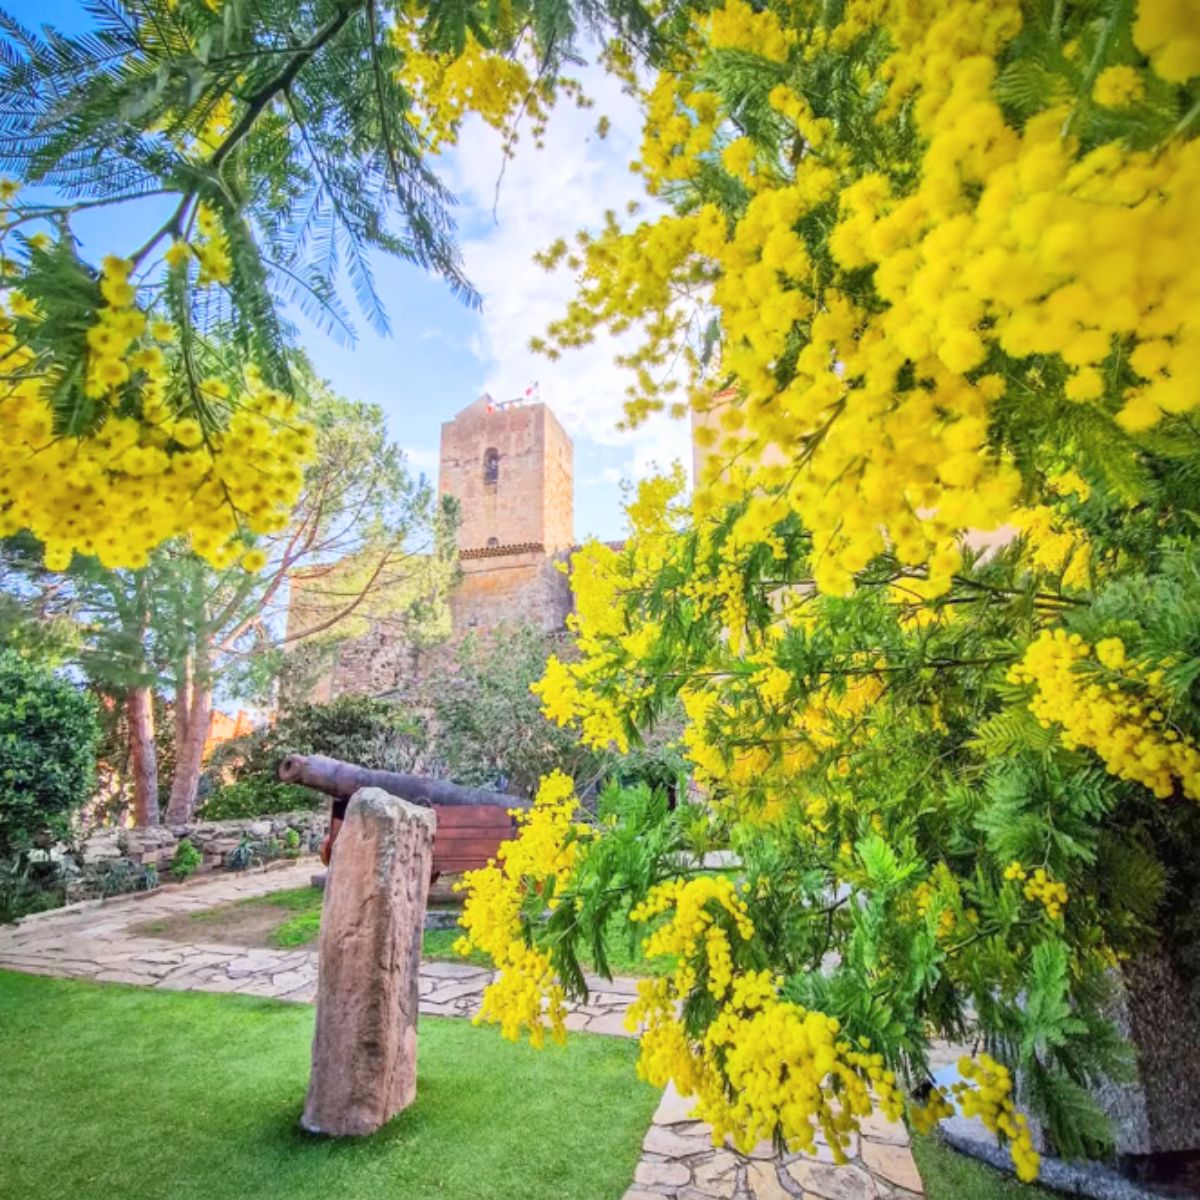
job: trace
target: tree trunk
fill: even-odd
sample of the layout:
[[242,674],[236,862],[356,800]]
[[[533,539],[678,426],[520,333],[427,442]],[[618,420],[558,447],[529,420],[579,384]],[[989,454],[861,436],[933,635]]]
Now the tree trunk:
[[135,825],[139,827],[159,824],[158,769],[153,710],[153,694],[147,686],[137,686],[129,689],[125,701],[132,771]]
[[190,689],[191,694],[184,722],[184,732],[179,742],[180,751],[177,757],[166,820],[168,824],[184,824],[191,820],[198,790],[204,748],[208,733],[211,712],[212,692],[205,673],[201,672],[198,664]]
[[174,758],[177,763],[183,756],[188,726],[188,716],[192,698],[191,675],[191,656],[189,652],[178,665],[174,706],[173,737]]

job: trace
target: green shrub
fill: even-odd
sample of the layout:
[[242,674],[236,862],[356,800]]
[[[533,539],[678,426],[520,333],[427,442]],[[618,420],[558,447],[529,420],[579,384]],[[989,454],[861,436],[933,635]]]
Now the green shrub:
[[255,840],[248,838],[242,838],[237,847],[227,853],[224,860],[224,865],[227,869],[237,871],[246,870],[258,860]]
[[9,859],[22,855],[33,845],[66,836],[71,814],[88,799],[93,786],[99,726],[93,699],[67,680],[12,653],[0,653],[0,858]]
[[187,838],[182,838],[177,846],[172,860],[171,869],[172,876],[178,881],[183,881],[194,873],[202,862],[202,856],[200,852]]
[[283,812],[312,809],[326,801],[324,797],[310,789],[258,777],[247,777],[231,783],[221,785],[214,789],[197,812],[197,818],[203,820],[226,820],[251,818]]
[[0,924],[18,919],[27,915],[61,906],[65,901],[65,883],[57,864],[30,862],[22,855],[0,859]]
[[288,857],[297,857],[301,848],[301,840],[299,832],[295,829],[289,828],[286,833],[283,842],[284,854]]
[[158,884],[157,866],[151,865],[138,865],[125,860],[117,860],[111,863],[103,863],[91,868],[85,868],[84,877],[89,893],[107,897],[155,889]]

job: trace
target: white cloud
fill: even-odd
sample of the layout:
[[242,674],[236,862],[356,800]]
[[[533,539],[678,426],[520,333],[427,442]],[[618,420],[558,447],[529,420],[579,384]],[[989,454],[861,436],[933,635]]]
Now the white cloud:
[[416,447],[402,447],[402,451],[411,470],[423,473],[433,479],[437,477],[440,459],[438,450],[434,448]]
[[[466,272],[485,299],[478,338],[471,348],[485,368],[486,389],[499,399],[519,395],[536,379],[542,400],[551,406],[575,439],[626,449],[623,474],[636,480],[649,473],[652,462],[665,469],[676,459],[690,466],[690,437],[687,423],[659,416],[635,431],[618,431],[628,376],[614,365],[616,355],[630,348],[630,340],[603,337],[552,362],[528,350],[529,339],[562,314],[573,287],[569,271],[546,275],[531,258],[560,236],[570,240],[579,228],[598,228],[607,209],[622,211],[628,200],[645,200],[640,181],[627,167],[637,153],[641,117],[634,101],[597,67],[579,73],[596,106],[582,111],[565,102],[552,116],[542,151],[523,140],[505,172],[492,221],[496,184],[502,162],[497,136],[479,121],[469,124],[447,162],[450,180],[462,203],[463,224],[475,232],[462,240]],[[601,114],[610,117],[611,131],[603,141],[594,130]]]

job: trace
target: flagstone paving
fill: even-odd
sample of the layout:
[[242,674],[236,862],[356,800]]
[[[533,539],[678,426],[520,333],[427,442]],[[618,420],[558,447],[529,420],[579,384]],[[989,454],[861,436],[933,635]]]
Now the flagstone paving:
[[[134,933],[131,927],[309,883],[313,870],[311,860],[271,871],[221,875],[143,895],[88,902],[0,927],[0,969],[166,989],[237,993],[307,1003],[316,997],[317,951],[253,948],[209,942],[179,943]],[[623,1200],[911,1200],[924,1194],[902,1125],[873,1118],[865,1121],[849,1164],[835,1167],[828,1146],[818,1144],[813,1154],[778,1154],[766,1143],[747,1155],[713,1145],[710,1127],[690,1118],[691,1103],[667,1088],[646,1137],[634,1181]],[[420,965],[420,1013],[454,1017],[474,1016],[494,972],[468,963],[425,961]],[[623,1019],[638,986],[635,979],[588,977],[589,1002],[570,1006],[567,1028],[612,1036],[630,1036]]]
[[[256,948],[198,940],[192,944],[167,941],[133,931],[133,927],[309,883],[314,866],[310,860],[270,871],[212,876],[182,887],[168,887],[151,893],[90,902],[31,917],[15,925],[0,927],[0,967],[26,972],[178,990],[228,992],[310,1003],[316,995],[317,950]],[[465,1017],[475,1015],[493,971],[467,963],[428,961],[421,964],[419,985],[422,1014]],[[587,1004],[572,1007],[567,1020],[571,1029],[625,1036],[624,1013],[636,991],[636,979],[588,979],[594,989]]]
[[690,1118],[694,1101],[680,1097],[670,1085],[665,1091],[645,1140],[633,1184],[622,1200],[916,1200],[925,1193],[909,1147],[909,1136],[904,1126],[875,1115],[862,1121],[862,1132],[851,1139],[848,1164],[835,1165],[830,1147],[819,1136],[813,1153],[777,1153],[768,1141],[744,1155],[727,1146],[714,1146],[710,1126]]

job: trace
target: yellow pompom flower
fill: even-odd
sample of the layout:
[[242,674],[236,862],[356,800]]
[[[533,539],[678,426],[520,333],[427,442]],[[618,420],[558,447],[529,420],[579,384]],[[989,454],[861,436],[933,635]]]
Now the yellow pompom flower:
[[1145,93],[1145,86],[1142,77],[1134,67],[1126,65],[1115,65],[1107,68],[1100,73],[1095,82],[1092,94],[1098,104],[1115,108],[1124,107],[1143,98]]

